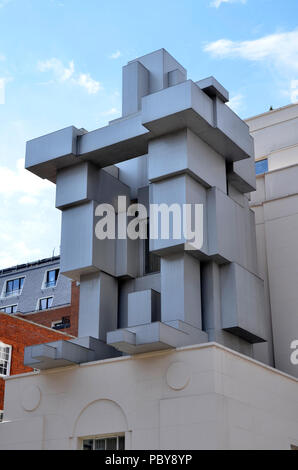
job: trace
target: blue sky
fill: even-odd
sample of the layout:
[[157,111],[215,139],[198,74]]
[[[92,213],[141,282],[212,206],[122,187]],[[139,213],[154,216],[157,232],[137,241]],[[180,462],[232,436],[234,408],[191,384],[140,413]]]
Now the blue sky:
[[298,100],[298,0],[157,0],[146,1],[135,0],[0,0],[0,228],[0,268],[52,255],[59,252],[60,226],[60,212],[54,209],[55,187],[23,170],[26,140],[71,125],[92,130],[119,116],[121,109],[121,69],[128,61],[162,47],[166,48],[188,71],[189,78],[196,80],[213,75],[229,90],[231,98],[230,106],[243,118],[267,111],[271,105],[276,108]]

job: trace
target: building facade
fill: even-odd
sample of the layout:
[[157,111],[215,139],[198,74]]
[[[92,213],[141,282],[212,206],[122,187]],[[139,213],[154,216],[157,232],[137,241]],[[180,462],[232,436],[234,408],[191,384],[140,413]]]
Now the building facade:
[[[257,188],[252,123],[245,124],[227,105],[229,93],[212,77],[197,81],[188,80],[186,70],[163,49],[130,62],[123,70],[123,116],[106,127],[91,132],[71,127],[28,142],[25,167],[36,175],[56,183],[56,205],[62,212],[61,253],[60,267],[62,275],[80,283],[78,338],[29,347],[25,351],[25,364],[38,369],[41,373],[7,378],[7,405],[0,433],[0,448],[67,449],[234,449],[239,448],[290,449],[298,444],[297,368],[276,370],[276,334],[273,320],[270,284],[263,261],[262,232],[254,219],[259,217],[253,197],[247,196]],[[169,223],[169,237],[159,234],[149,239],[99,236],[99,229],[105,217],[112,213],[116,227],[128,227],[135,215],[138,227],[151,227],[155,223],[150,211],[152,204],[169,208],[200,206],[200,244],[182,229],[178,237],[173,223]],[[21,430],[28,428],[31,432],[24,437]]]
[[5,383],[5,378],[15,375],[31,372],[32,368],[24,365],[24,351],[25,347],[35,344],[39,344],[51,341],[57,341],[63,339],[71,339],[71,335],[66,334],[34,323],[26,319],[22,319],[14,315],[4,313],[0,313],[0,417],[2,421],[5,405],[4,401]]
[[7,393],[5,421],[0,427],[0,449],[17,449],[54,450],[58,449],[77,450],[84,448],[105,448],[113,450],[119,448],[118,439],[124,440],[125,450],[171,450],[200,449],[204,450],[233,449],[279,449],[288,450],[298,445],[297,379],[216,343],[188,347],[92,362],[65,368],[45,371],[38,375],[30,374],[20,377],[11,377],[6,381]]
[[76,337],[78,334],[78,321],[79,301],[80,289],[77,282],[73,281],[71,284],[71,297],[70,304],[58,307],[52,307],[48,309],[30,313],[25,315],[17,314],[17,316],[21,317],[33,322],[68,334]]
[[71,336],[77,336],[78,328],[79,288],[79,284],[60,274],[60,257],[55,257],[5,269],[0,271],[0,312],[21,316],[29,320],[57,330],[66,330]]
[[[250,204],[256,216],[257,254],[259,272],[265,282],[266,316],[271,322],[272,327],[273,349],[269,353],[270,363],[280,370],[284,371],[297,377],[298,367],[291,362],[291,346],[298,338],[298,316],[297,312],[298,298],[297,286],[298,282],[298,174],[298,104],[296,103],[246,120],[250,128],[250,132],[254,139],[255,147],[257,178],[256,191],[251,194],[251,200]],[[261,359],[267,362],[268,352],[263,345],[255,345]]]
[[51,258],[18,266],[1,270],[0,273],[0,310],[6,313],[15,313],[28,314],[36,311],[40,311],[58,307],[70,304],[71,298],[71,281],[66,277],[60,274],[60,256]]

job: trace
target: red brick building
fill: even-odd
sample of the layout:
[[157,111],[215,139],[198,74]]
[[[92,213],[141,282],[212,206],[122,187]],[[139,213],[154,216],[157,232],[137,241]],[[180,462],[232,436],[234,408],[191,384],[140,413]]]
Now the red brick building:
[[[64,339],[69,339],[73,336],[60,331],[54,330],[46,326],[36,324],[29,320],[29,318],[39,314],[26,315],[26,319],[22,317],[4,313],[0,313],[0,414],[4,407],[4,398],[5,382],[4,377],[10,375],[15,375],[32,371],[32,369],[24,366],[24,348],[27,346],[49,342]],[[72,306],[61,308],[59,312],[49,311],[49,318],[40,318],[41,322],[50,324],[54,318],[61,319],[61,314],[72,315],[71,310]],[[78,292],[74,288],[74,295],[77,296]],[[44,312],[39,315],[46,317],[46,313]],[[78,327],[74,325],[74,330]]]
[[57,330],[62,331],[70,335],[77,337],[78,335],[78,321],[79,301],[80,289],[76,281],[73,281],[71,285],[71,301],[70,305],[54,308],[37,312],[30,313],[25,315],[17,314],[19,316],[35,323]]

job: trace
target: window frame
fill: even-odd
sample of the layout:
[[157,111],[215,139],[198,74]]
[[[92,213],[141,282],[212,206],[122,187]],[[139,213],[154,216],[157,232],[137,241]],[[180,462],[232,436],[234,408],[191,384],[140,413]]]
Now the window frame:
[[[0,313],[5,313],[11,315],[12,315],[18,312],[18,304],[13,304],[11,305],[1,306],[0,309]],[[4,309],[9,308],[14,308],[12,307],[16,307],[16,311],[15,312],[11,312],[9,313],[4,311]]]
[[[3,288],[2,291],[1,298],[7,298],[16,297],[21,295],[24,287],[26,276],[17,276],[19,277],[10,278],[5,280],[3,284]],[[22,287],[16,290],[13,290],[10,292],[7,291],[8,283],[16,281],[21,281],[23,278]]]
[[12,352],[12,346],[4,343],[0,341],[0,351],[2,347],[3,348],[9,348],[9,359],[7,363],[7,373],[5,374],[1,374],[0,372],[0,377],[9,377],[10,375],[11,368]]
[[[56,288],[60,274],[60,267],[57,268],[49,269],[48,269],[45,271],[44,278],[42,286],[42,290],[48,289],[52,289]],[[48,281],[48,276],[50,272],[57,272],[58,270],[58,273],[56,279],[55,284],[50,284],[50,281]]]
[[[268,157],[264,157],[264,158],[257,159],[255,162],[255,168],[256,176],[263,175],[267,173],[268,173],[269,169],[269,164]],[[266,170],[259,173],[257,173],[257,164],[264,162],[266,161],[267,162],[267,166]]]
[[126,438],[125,433],[119,433],[121,434],[117,434],[98,436],[93,436],[81,438],[81,450],[86,450],[88,449],[84,449],[84,442],[87,441],[93,441],[93,446],[92,451],[101,450],[101,449],[95,449],[95,442],[97,441],[104,440],[105,442],[105,449],[102,449],[103,451],[107,451],[106,446],[107,448],[107,441],[110,439],[117,439],[117,449],[114,450],[118,451],[122,449],[119,449],[119,438],[123,438],[124,440],[124,449],[122,450],[126,450]]
[[[71,327],[71,320],[69,316],[67,317],[63,317],[61,318],[63,319],[59,320],[52,321],[51,326],[51,328],[55,330],[56,331],[62,330],[63,329],[67,329]],[[65,327],[63,328],[56,328],[54,327],[58,325],[62,325]],[[69,318],[69,322],[63,322],[64,319],[68,318]]]
[[[43,297],[38,299],[36,309],[36,311],[40,311],[40,312],[48,310],[52,308],[53,300],[54,300],[54,296],[50,296],[46,297]],[[48,305],[48,301],[47,303],[47,307],[44,309],[40,308],[41,302],[42,300],[46,300],[49,301],[47,300],[52,299],[52,303],[50,307]]]

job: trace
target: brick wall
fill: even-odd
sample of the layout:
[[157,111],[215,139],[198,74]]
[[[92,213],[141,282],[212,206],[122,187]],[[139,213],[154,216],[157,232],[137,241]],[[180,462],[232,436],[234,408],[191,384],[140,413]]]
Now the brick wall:
[[[8,345],[12,346],[12,354],[10,375],[14,375],[32,371],[32,369],[24,366],[23,362],[24,356],[24,348],[27,346],[65,339],[70,339],[71,335],[53,330],[28,321],[27,315],[26,320],[16,316],[0,313],[0,341]],[[4,410],[4,395],[5,381],[0,377],[0,410]]]
[[37,313],[25,314],[27,315],[17,314],[22,318],[24,318],[31,321],[51,328],[54,321],[61,321],[63,317],[70,317],[70,328],[64,329],[62,331],[73,336],[78,336],[78,322],[79,300],[79,288],[74,280],[71,287],[71,305],[42,311]]

